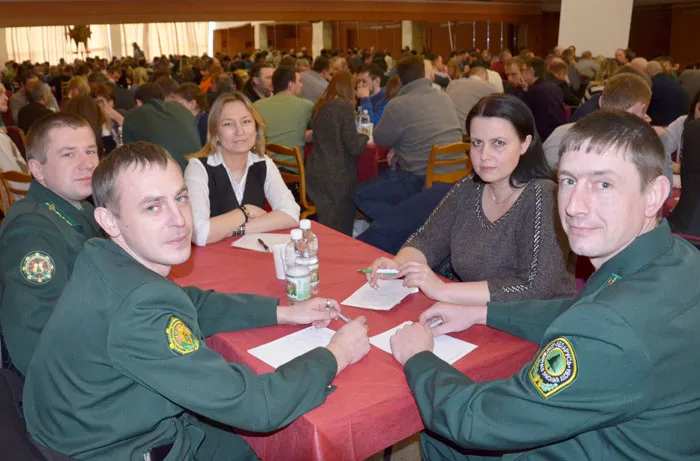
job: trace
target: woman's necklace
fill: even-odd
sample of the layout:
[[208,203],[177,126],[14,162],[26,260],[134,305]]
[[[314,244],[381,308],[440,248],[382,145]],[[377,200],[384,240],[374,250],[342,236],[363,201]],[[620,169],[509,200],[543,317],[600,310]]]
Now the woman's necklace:
[[500,201],[497,200],[493,191],[492,187],[488,187],[489,191],[488,195],[491,200],[494,204],[499,205],[499,206],[510,201],[513,197],[518,191],[519,190],[515,189],[504,199]]

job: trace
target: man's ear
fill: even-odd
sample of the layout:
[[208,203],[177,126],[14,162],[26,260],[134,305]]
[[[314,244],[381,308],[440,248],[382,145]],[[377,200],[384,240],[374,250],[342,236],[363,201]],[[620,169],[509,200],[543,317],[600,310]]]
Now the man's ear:
[[111,211],[104,207],[96,207],[94,213],[94,217],[96,221],[100,226],[107,234],[110,238],[114,238],[118,237],[121,233],[116,221],[114,214]]
[[29,159],[27,162],[28,166],[33,178],[43,185],[44,185],[44,180],[43,167],[41,163],[34,159]]
[[663,205],[668,198],[671,190],[671,186],[667,177],[663,175],[655,178],[647,188],[646,199],[645,216],[649,218],[657,216]]

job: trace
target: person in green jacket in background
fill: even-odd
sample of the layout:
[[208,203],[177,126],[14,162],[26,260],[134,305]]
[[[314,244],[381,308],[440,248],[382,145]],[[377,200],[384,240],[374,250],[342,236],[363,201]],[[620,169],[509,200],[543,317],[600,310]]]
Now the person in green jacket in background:
[[25,383],[24,410],[28,431],[37,445],[82,460],[215,460],[219,461],[257,459],[247,443],[231,431],[231,427],[253,432],[274,432],[324,402],[333,389],[331,382],[341,370],[362,358],[370,349],[365,318],[361,316],[338,330],[327,347],[315,349],[279,367],[277,371],[259,376],[245,366],[228,363],[222,356],[207,347],[205,337],[221,332],[281,324],[312,324],[321,328],[337,317],[337,301],[317,298],[291,306],[279,306],[276,298],[242,294],[221,294],[192,287],[181,288],[166,278],[172,265],[185,262],[191,253],[192,215],[183,174],[170,155],[157,145],[136,143],[115,149],[96,169],[94,176],[95,217],[110,239],[90,239],[76,261],[73,273],[40,340]]
[[72,271],[75,259],[88,239],[103,236],[93,216],[94,207],[87,200],[92,193],[92,174],[98,163],[98,151],[95,136],[88,122],[79,116],[55,112],[37,121],[30,131],[27,141],[27,153],[28,165],[33,177],[26,197],[13,204],[0,230],[0,329],[13,365],[20,374],[25,375],[40,336]]
[[[559,174],[559,212],[573,252],[590,258],[596,270],[575,299],[497,303],[474,307],[436,304],[420,315],[420,323],[404,328],[390,339],[394,356],[402,365],[428,432],[421,435],[424,459],[478,460],[487,459],[520,460],[697,460],[700,455],[700,385],[700,334],[700,253],[686,241],[672,235],[668,223],[658,217],[671,186],[664,174],[664,148],[651,126],[637,117],[621,111],[601,110],[577,122],[562,141]],[[534,360],[509,379],[476,383],[431,353],[434,335],[463,330],[474,324],[485,324],[540,344]],[[440,318],[444,323],[431,329],[429,324]]]
[[199,151],[201,147],[199,135],[192,113],[186,107],[174,102],[166,101],[162,88],[154,83],[147,83],[140,86],[135,95],[138,107],[129,110],[124,118],[122,130],[123,142],[128,143],[142,141],[152,143],[162,147],[171,154],[183,171],[187,164],[185,156]]

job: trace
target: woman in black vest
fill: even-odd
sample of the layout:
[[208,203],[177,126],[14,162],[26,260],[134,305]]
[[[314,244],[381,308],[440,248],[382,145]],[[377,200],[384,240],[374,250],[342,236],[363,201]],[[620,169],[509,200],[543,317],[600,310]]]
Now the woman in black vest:
[[[185,180],[188,187],[194,222],[193,242],[200,246],[219,241],[229,236],[255,232],[268,232],[297,226],[300,208],[271,159],[265,155],[265,123],[246,97],[240,91],[221,95],[213,105],[209,114],[207,145],[190,159],[185,171]],[[266,199],[273,211],[264,211]]]

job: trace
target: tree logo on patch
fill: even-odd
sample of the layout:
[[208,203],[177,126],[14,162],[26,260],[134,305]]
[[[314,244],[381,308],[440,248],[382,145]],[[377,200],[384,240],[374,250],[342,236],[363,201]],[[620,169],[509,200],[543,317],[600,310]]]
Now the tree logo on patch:
[[546,345],[539,353],[529,373],[530,380],[541,395],[545,398],[549,397],[560,391],[572,383],[577,376],[577,364],[575,354],[571,345],[565,338],[561,337],[553,340]]
[[46,253],[42,251],[34,251],[27,254],[23,259],[20,268],[22,275],[27,281],[40,285],[47,283],[52,279],[55,273],[55,265],[53,259]]
[[170,349],[183,355],[196,351],[199,347],[199,341],[192,333],[188,326],[181,320],[175,317],[171,317],[169,324],[166,330]]

